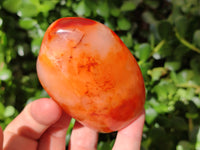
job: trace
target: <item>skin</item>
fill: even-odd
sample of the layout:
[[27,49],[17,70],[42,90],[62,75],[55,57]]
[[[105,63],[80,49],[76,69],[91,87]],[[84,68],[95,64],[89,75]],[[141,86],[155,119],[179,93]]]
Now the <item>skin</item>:
[[[51,99],[44,98],[35,101],[27,105],[21,113],[8,125],[2,134],[2,130],[0,130],[0,150],[2,150],[2,144],[4,150],[19,150],[17,149],[24,150],[65,150],[65,137],[66,133],[71,117],[62,111],[59,105]],[[143,111],[137,119],[126,127],[118,131],[117,137],[114,145],[113,150],[139,150],[140,146],[144,121],[145,116]],[[72,132],[69,146],[69,150],[96,150],[98,136],[97,132],[76,122],[74,128]]]

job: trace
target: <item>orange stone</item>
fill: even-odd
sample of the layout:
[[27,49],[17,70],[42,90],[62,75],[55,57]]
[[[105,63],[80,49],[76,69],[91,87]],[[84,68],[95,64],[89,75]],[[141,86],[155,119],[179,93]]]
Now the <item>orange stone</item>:
[[44,36],[37,61],[37,71],[39,79],[43,87],[47,92],[63,109],[67,113],[81,123],[99,132],[110,132],[117,131],[125,127],[133,121],[140,115],[144,108],[145,98],[145,90],[143,78],[139,67],[135,59],[129,50],[116,34],[110,29],[101,23],[88,19],[76,17],[60,18],[52,23],[47,30]]

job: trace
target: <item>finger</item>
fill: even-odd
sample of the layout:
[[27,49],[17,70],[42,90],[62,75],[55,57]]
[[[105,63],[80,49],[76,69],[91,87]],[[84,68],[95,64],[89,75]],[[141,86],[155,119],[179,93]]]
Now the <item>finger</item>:
[[[24,109],[7,127],[4,132],[4,141],[3,146],[5,150],[7,149],[29,149],[29,150],[38,148],[37,147],[37,141],[47,128],[59,120],[62,114],[62,110],[52,99],[42,98],[44,99],[37,100],[27,105]],[[17,144],[17,148],[16,147]]]
[[0,128],[0,150],[2,150],[3,142],[3,132],[1,126]]
[[84,126],[77,122],[76,122],[72,131],[69,147],[70,150],[96,150],[98,138],[98,133],[95,131],[89,128]]
[[65,113],[63,111],[63,113],[60,119],[53,125],[49,128],[47,130],[42,136],[40,139],[38,147],[38,150],[64,150],[66,145],[65,146],[65,141],[67,129],[71,119],[71,117]]
[[145,117],[145,113],[143,112],[137,119],[128,126],[125,128],[119,131],[118,132],[116,140],[114,145],[113,150],[140,150],[141,141],[142,137],[143,128]]

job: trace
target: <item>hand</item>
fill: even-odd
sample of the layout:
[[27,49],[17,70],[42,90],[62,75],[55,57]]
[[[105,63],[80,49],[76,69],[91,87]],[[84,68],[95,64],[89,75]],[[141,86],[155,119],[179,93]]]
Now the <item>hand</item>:
[[[2,132],[0,129],[0,150],[2,150],[2,144],[4,150],[65,150],[65,139],[67,128],[70,122],[71,118],[70,116],[63,112],[61,108],[51,99],[44,98],[35,101],[27,105],[21,113],[8,125],[4,131],[4,142],[3,139]],[[144,112],[140,117],[127,127],[119,131],[117,135],[113,150],[140,150],[140,145],[144,120]],[[93,130],[81,125],[80,123],[76,122],[73,130],[71,136],[69,147],[70,150],[95,150],[97,145],[98,137],[98,133]]]

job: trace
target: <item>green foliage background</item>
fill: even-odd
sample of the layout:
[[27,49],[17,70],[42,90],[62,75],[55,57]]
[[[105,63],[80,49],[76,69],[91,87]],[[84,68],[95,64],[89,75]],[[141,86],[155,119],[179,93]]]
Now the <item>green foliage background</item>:
[[[47,93],[43,90],[38,81],[35,66],[36,60],[40,47],[41,41],[46,29],[52,22],[61,17],[78,16],[84,17],[96,20],[105,24],[115,31],[125,43],[137,60],[141,68],[145,82],[147,95],[145,107],[146,111],[146,120],[144,129],[141,150],[200,150],[200,48],[200,0],[59,0],[1,0],[0,3],[0,125],[4,128],[23,108],[27,103],[41,97],[48,97]],[[116,133],[110,134],[100,134],[98,148],[98,150],[109,150],[114,142]],[[74,120],[72,120],[66,138],[67,144],[69,139]]]

